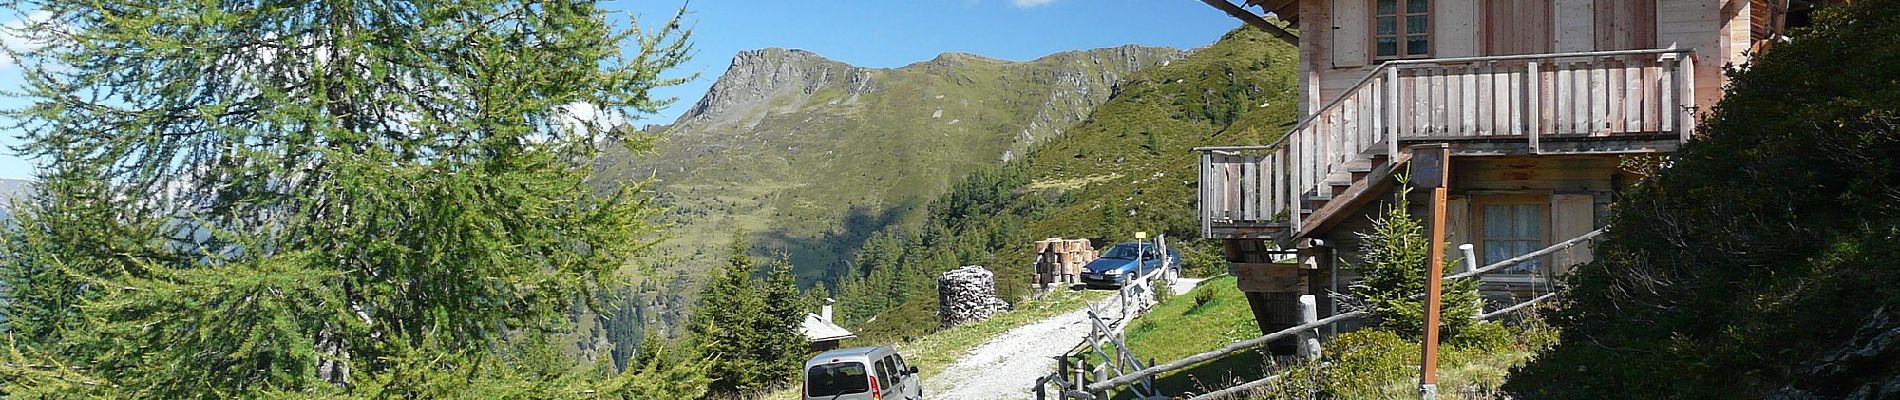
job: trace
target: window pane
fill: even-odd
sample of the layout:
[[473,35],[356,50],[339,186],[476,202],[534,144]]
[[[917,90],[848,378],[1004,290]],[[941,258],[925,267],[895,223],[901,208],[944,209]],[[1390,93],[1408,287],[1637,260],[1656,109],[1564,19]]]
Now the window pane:
[[[1542,249],[1540,241],[1525,241],[1520,243],[1520,247],[1514,256],[1527,254]],[[1523,268],[1527,271],[1540,271],[1542,265],[1541,263],[1542,257],[1523,262]]]
[[1511,247],[1507,241],[1493,240],[1486,240],[1484,243],[1484,250],[1483,263],[1487,265],[1508,259],[1510,256]]
[[1406,32],[1409,34],[1423,34],[1427,32],[1428,23],[1427,16],[1423,15],[1406,16]]
[[1424,35],[1417,36],[1409,36],[1407,43],[1407,55],[1421,55],[1428,54],[1430,50],[1428,41]]
[[1389,15],[1396,14],[1397,6],[1397,0],[1379,0],[1376,7],[1377,13],[1376,15]]
[[1398,56],[1397,37],[1379,37],[1376,45],[1377,56],[1383,57]]
[[1505,239],[1510,237],[1512,233],[1512,222],[1513,216],[1509,205],[1485,205],[1483,210],[1484,218],[1483,237],[1487,239]]
[[1521,239],[1539,239],[1542,237],[1541,232],[1542,219],[1539,214],[1540,209],[1535,205],[1518,205],[1516,221],[1517,227],[1515,237]]
[[1396,35],[1398,31],[1397,24],[1397,17],[1378,17],[1376,20],[1377,23],[1376,34],[1383,36]]
[[1429,8],[1429,0],[1407,0],[1407,13],[1425,13]]

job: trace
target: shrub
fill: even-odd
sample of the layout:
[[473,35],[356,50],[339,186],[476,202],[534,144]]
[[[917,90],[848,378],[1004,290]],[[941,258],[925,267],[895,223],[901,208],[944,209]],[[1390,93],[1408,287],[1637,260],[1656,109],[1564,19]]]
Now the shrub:
[[[1365,263],[1351,266],[1360,272],[1362,280],[1351,287],[1351,293],[1363,300],[1379,318],[1381,326],[1414,338],[1423,338],[1425,306],[1424,301],[1412,297],[1426,292],[1426,267],[1430,245],[1424,227],[1409,212],[1406,206],[1410,191],[1409,186],[1401,183],[1393,201],[1383,208],[1381,215],[1373,220],[1373,230],[1360,233]],[[1477,284],[1475,280],[1445,280],[1442,285],[1441,318],[1441,341],[1461,335],[1473,325],[1474,319],[1466,317],[1476,313],[1478,305]],[[1455,264],[1455,259],[1445,259],[1447,265]],[[1444,272],[1447,276],[1451,272],[1448,267]]]
[[1215,290],[1209,289],[1198,289],[1194,291],[1194,308],[1199,308],[1211,302],[1216,296]]
[[1625,193],[1615,207],[1610,232],[1597,249],[1596,261],[1570,277],[1571,294],[1550,321],[1563,332],[1556,345],[1511,377],[1505,388],[1519,398],[1838,398],[1879,393],[1900,375],[1900,357],[1891,357],[1896,346],[1864,347],[1879,333],[1900,328],[1900,248],[1900,148],[1900,69],[1892,62],[1900,56],[1900,1],[1874,0],[1820,11],[1813,25],[1734,71],[1726,93],[1692,141],[1662,169]]

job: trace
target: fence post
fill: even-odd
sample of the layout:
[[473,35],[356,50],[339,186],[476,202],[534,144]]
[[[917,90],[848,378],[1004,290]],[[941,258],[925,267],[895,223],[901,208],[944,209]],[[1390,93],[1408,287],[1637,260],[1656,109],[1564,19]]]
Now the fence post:
[[[1321,358],[1321,349],[1317,326],[1313,330],[1299,332],[1299,355],[1310,362]],[[1318,321],[1316,299],[1315,295],[1301,295],[1298,299],[1298,305],[1300,313],[1301,325],[1311,324]]]
[[1045,377],[1038,377],[1036,381],[1036,385],[1033,390],[1036,400],[1046,400],[1046,388],[1048,380],[1048,377],[1044,376]]
[[[1097,381],[1105,381],[1109,380],[1107,370],[1104,366],[1098,368],[1095,372],[1095,377]],[[1107,399],[1108,390],[1104,390],[1092,393],[1095,399]]]
[[[1458,247],[1463,258],[1463,262],[1458,265],[1459,274],[1468,273],[1478,268],[1479,259],[1475,256],[1475,245],[1466,242]],[[1484,300],[1481,295],[1476,301],[1478,305],[1474,311],[1474,318],[1480,318],[1484,313]],[[1468,279],[1481,279],[1475,276]]]

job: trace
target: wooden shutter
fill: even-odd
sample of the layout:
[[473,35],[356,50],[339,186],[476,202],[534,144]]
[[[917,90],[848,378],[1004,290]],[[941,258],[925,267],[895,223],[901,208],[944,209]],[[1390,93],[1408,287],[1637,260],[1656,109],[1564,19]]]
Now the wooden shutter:
[[[1550,243],[1554,244],[1584,235],[1596,229],[1594,194],[1554,194],[1551,199],[1551,216]],[[1593,249],[1587,244],[1573,247],[1553,254],[1551,258],[1553,274],[1564,275],[1573,266],[1591,261]]]
[[1333,0],[1331,11],[1332,20],[1331,31],[1333,37],[1332,44],[1332,61],[1334,67],[1359,67],[1367,64],[1370,39],[1370,17],[1368,13],[1369,0]]
[[1600,51],[1655,48],[1656,42],[1656,0],[1596,0],[1594,4],[1595,10],[1595,48]]
[[1484,49],[1486,55],[1503,55],[1549,53],[1552,49],[1550,0],[1484,0]]
[[[1460,245],[1470,243],[1474,240],[1469,231],[1472,222],[1470,218],[1469,200],[1466,196],[1448,197],[1446,204],[1446,221],[1447,241],[1452,247],[1450,251],[1454,251]],[[1452,254],[1461,258],[1463,254]]]

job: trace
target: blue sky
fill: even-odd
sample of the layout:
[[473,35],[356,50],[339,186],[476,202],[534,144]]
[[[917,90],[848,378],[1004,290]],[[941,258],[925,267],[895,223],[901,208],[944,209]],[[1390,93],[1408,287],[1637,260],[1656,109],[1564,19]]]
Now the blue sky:
[[[1241,23],[1199,2],[1184,0],[797,0],[786,1],[700,0],[688,4],[687,24],[694,26],[695,57],[673,73],[675,77],[698,73],[700,77],[686,84],[657,90],[658,95],[677,98],[677,102],[659,114],[640,118],[639,123],[669,123],[698,99],[725,69],[736,51],[769,47],[802,48],[855,66],[892,67],[928,60],[943,52],[963,52],[1010,60],[1028,60],[1059,51],[1135,44],[1184,48],[1202,47]],[[686,2],[680,0],[607,2],[606,7],[628,13],[643,23],[657,25]],[[0,155],[0,177],[18,178],[32,176],[32,164],[7,151]],[[13,89],[19,85],[18,69],[9,62],[0,65],[0,88]],[[17,132],[0,132],[0,144],[17,144]],[[0,107],[18,107],[20,99],[0,98]]]

